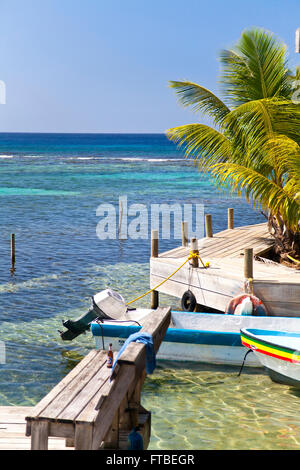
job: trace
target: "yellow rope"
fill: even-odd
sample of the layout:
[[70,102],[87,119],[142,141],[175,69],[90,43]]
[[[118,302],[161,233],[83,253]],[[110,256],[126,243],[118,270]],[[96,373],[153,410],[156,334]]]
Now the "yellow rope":
[[300,264],[300,261],[297,260],[288,255],[286,256],[296,263]]
[[199,255],[197,253],[193,253],[191,252],[188,258],[169,276],[156,286],[152,289],[135,299],[127,303],[127,305],[128,305],[140,299],[154,291],[163,284],[167,281],[181,269],[190,259],[199,258],[204,268],[208,268],[210,265],[208,261],[205,265]]

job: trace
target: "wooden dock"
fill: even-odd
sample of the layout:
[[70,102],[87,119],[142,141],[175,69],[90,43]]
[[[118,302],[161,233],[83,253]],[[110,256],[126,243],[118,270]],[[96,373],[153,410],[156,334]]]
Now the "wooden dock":
[[[151,412],[141,406],[141,393],[146,374],[146,347],[145,343],[131,342],[119,357],[112,374],[111,369],[107,368],[107,352],[93,350],[34,407],[0,407],[0,450],[8,449],[21,450],[27,449],[36,450],[61,449],[90,450],[114,449],[124,450],[128,449],[128,438],[133,429],[137,429],[143,441],[143,448],[147,449],[150,440],[151,430]],[[157,352],[170,323],[171,317],[171,308],[158,308],[145,322],[140,333],[149,333],[153,341],[154,351]]]
[[[254,274],[249,276],[253,278],[253,286],[254,294],[262,300],[271,316],[300,316],[300,271],[277,263],[269,262],[263,258],[273,245],[273,241],[266,224],[258,224],[228,229],[219,233],[198,240],[199,255],[204,262],[209,262],[210,266],[206,269],[201,266],[192,268],[190,261],[173,276],[159,287],[157,291],[181,298],[186,291],[190,289],[196,298],[197,304],[224,312],[228,303],[234,296],[244,292],[245,280],[249,277],[245,275],[245,250],[253,249],[253,258],[251,266]],[[183,236],[183,245],[163,253],[152,253],[150,261],[150,287],[153,288],[166,279],[180,266],[189,255],[192,248],[191,244],[185,243],[186,237]]]
[[[0,450],[30,450],[31,446],[31,442],[30,437],[26,437],[26,422],[25,417],[31,414],[33,410],[33,407],[10,406],[2,406],[0,409]],[[61,438],[55,438],[51,437],[49,440],[49,450],[57,450],[72,449],[65,446],[65,439]]]

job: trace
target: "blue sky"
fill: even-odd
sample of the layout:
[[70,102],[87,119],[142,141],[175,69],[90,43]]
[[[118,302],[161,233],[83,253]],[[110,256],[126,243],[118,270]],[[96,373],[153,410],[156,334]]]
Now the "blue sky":
[[295,65],[300,59],[294,52],[294,32],[300,25],[300,0],[252,0],[248,2],[240,0],[189,0],[185,2],[177,0],[0,0],[1,27],[0,32],[0,79],[7,84],[7,103],[0,106],[0,132],[163,132],[169,127],[197,121],[197,117],[177,104],[173,91],[168,88],[168,80],[187,79],[197,82],[216,92],[219,68],[217,57],[220,50],[232,46],[244,29],[254,26],[263,27],[272,31],[289,46],[291,65]]

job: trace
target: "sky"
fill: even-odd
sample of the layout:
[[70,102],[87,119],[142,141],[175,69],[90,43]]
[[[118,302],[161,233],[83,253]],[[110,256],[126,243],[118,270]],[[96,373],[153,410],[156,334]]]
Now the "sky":
[[0,0],[0,80],[6,84],[6,104],[0,104],[0,132],[33,132],[162,133],[170,127],[206,120],[178,104],[173,90],[168,87],[168,80],[189,79],[219,94],[218,82],[219,70],[218,55],[221,49],[232,47],[243,30],[255,26],[269,29],[288,45],[291,67],[300,61],[300,55],[294,52],[295,31],[300,25],[300,0],[252,0],[248,2],[241,0],[122,0]]

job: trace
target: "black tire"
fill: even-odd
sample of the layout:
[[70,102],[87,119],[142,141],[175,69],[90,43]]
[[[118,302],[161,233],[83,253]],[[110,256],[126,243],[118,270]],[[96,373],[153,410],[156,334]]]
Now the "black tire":
[[184,293],[182,298],[181,301],[181,308],[185,311],[192,312],[195,310],[196,304],[196,299],[193,293],[189,290]]

